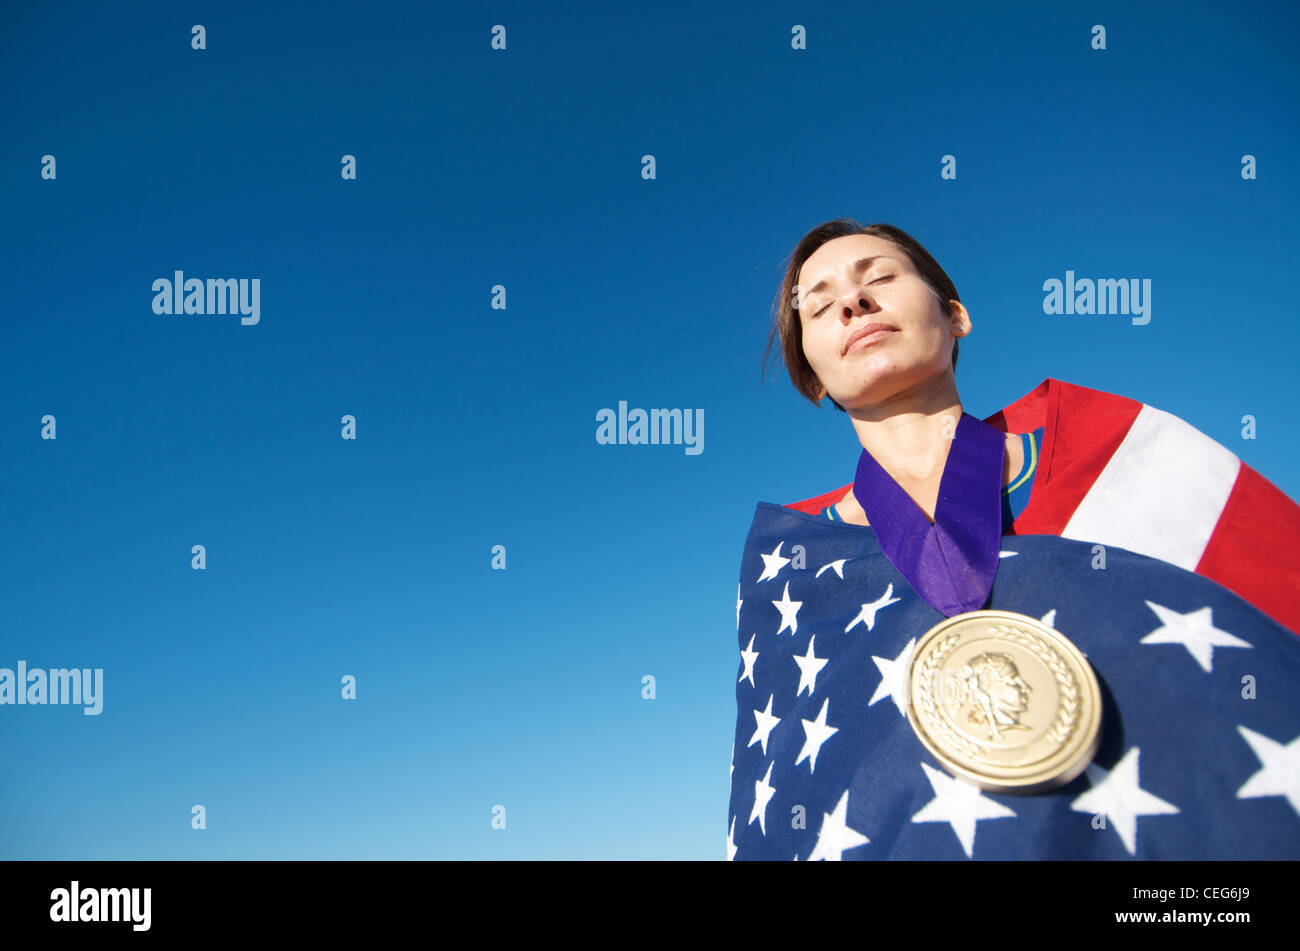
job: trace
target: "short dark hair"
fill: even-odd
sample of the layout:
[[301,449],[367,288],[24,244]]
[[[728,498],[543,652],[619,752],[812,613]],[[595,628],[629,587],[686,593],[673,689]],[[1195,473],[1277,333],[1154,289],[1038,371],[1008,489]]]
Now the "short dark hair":
[[[864,234],[884,239],[908,256],[921,278],[938,300],[945,316],[952,316],[951,301],[960,301],[957,290],[946,272],[920,243],[899,228],[883,223],[862,225],[850,218],[838,218],[815,227],[800,240],[793,252],[773,308],[773,324],[763,356],[763,377],[766,377],[768,360],[774,340],[779,336],[787,370],[796,390],[820,408],[817,392],[820,383],[803,352],[801,320],[793,296],[799,272],[809,257],[824,244],[839,237]],[[953,340],[952,365],[955,373],[959,341]],[[831,402],[840,412],[845,409],[831,397]]]

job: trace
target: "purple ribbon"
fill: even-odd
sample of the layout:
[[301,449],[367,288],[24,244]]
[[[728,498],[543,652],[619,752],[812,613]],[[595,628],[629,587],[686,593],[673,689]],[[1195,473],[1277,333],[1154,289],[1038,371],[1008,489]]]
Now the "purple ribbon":
[[998,566],[1002,528],[1001,493],[1006,435],[974,416],[963,412],[944,466],[933,525],[923,511],[864,448],[858,464],[853,491],[881,545],[884,554],[923,599],[946,617],[981,608],[987,603]]

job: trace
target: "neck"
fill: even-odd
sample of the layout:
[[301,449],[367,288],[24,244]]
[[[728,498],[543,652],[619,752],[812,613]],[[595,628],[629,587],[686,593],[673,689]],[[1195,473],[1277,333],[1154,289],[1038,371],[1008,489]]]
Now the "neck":
[[950,369],[940,376],[902,391],[879,403],[849,410],[861,445],[898,482],[922,483],[937,479],[943,470],[955,431],[963,410]]

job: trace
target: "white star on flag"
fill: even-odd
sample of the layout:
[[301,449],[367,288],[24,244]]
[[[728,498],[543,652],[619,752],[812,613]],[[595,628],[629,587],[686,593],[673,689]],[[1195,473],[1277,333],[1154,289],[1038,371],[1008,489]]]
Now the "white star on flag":
[[845,627],[845,634],[860,622],[865,622],[869,631],[873,630],[877,612],[887,606],[899,602],[900,598],[892,597],[892,581],[882,596],[875,601],[867,604],[862,604],[860,613]]
[[1139,747],[1132,747],[1109,773],[1095,763],[1088,765],[1086,774],[1093,787],[1075,799],[1071,805],[1073,811],[1105,815],[1121,839],[1130,855],[1136,855],[1137,818],[1144,816],[1178,814],[1179,808],[1139,788]]
[[726,837],[726,861],[733,861],[738,849],[734,841],[735,816],[732,816],[730,827]]
[[968,858],[972,857],[977,821],[1016,816],[1012,810],[983,796],[979,788],[954,777],[950,777],[922,762],[923,769],[936,797],[912,817],[912,823],[933,822],[949,822]]
[[757,727],[747,747],[761,741],[763,756],[767,755],[766,747],[771,730],[781,721],[779,717],[771,715],[772,704],[774,695],[770,695],[768,703],[765,711],[753,710]]
[[1293,809],[1300,815],[1300,735],[1286,745],[1239,725],[1238,732],[1245,739],[1262,765],[1261,769],[1251,775],[1235,796],[1240,799],[1281,795],[1286,797]]
[[916,638],[912,638],[900,654],[892,660],[876,656],[872,657],[881,674],[882,679],[868,703],[869,707],[886,697],[891,697],[901,715],[906,716],[906,707],[909,696],[908,667],[916,642]]
[[831,813],[823,813],[823,819],[816,845],[806,860],[842,861],[842,852],[869,843],[868,837],[848,826],[846,822],[849,792],[846,790]]
[[756,583],[775,578],[781,569],[790,563],[791,559],[780,555],[780,550],[784,542],[780,542],[771,554],[759,553],[764,563],[764,568]]
[[1212,652],[1214,647],[1253,647],[1249,643],[1215,627],[1212,622],[1212,609],[1208,606],[1184,614],[1147,600],[1148,606],[1162,622],[1162,626],[1140,640],[1144,644],[1179,644],[1185,647],[1206,673],[1212,672]]
[[740,652],[744,663],[744,669],[737,683],[743,682],[745,679],[749,679],[751,686],[756,686],[754,679],[754,664],[760,652],[752,650],[756,635],[752,635],[749,643],[745,649]]
[[815,772],[815,762],[821,747],[834,733],[838,732],[838,728],[828,727],[826,721],[829,697],[824,702],[816,720],[812,721],[801,719],[806,734],[806,738],[800,753],[795,761],[796,766],[806,759],[810,759],[810,771]]
[[740,597],[741,586],[738,582],[738,597],[736,605],[736,616],[737,632],[739,632],[740,626],[739,617],[741,608],[743,601]]
[[814,655],[815,634],[810,640],[806,655],[793,654],[792,658],[799,667],[801,672],[796,696],[797,698],[806,688],[811,696],[815,689],[815,683],[817,675],[830,660],[818,658]]
[[763,778],[755,782],[755,800],[752,812],[747,824],[752,824],[755,819],[759,820],[761,832],[765,836],[765,810],[776,790],[769,783],[773,764],[769,763],[767,771]]
[[781,612],[782,624],[776,633],[780,635],[786,627],[790,627],[792,635],[797,632],[797,613],[803,602],[790,600],[788,594],[789,581],[787,581],[780,601],[775,600],[770,602]]

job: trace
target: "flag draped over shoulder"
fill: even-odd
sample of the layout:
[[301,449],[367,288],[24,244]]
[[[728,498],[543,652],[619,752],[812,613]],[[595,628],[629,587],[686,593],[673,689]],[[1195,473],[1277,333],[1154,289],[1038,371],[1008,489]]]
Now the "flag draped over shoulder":
[[[1199,573],[1231,590],[1300,635],[1300,506],[1227,449],[1176,416],[1131,399],[1048,378],[1027,395],[983,421],[1004,432],[1024,433],[1044,426],[1043,448],[1029,503],[1015,523],[1014,534],[1048,534],[1129,549]],[[786,507],[814,514],[843,497],[852,484]]]
[[[1294,589],[1297,571],[1296,535],[1280,539],[1272,527],[1252,533],[1266,507],[1281,531],[1300,524],[1296,504],[1221,447],[1175,417],[1122,398],[1051,380],[986,422],[1009,432],[1046,425],[1040,473],[1013,535],[1005,535],[988,608],[1016,611],[1054,626],[1085,653],[1102,686],[1101,748],[1084,774],[1054,792],[1022,796],[984,792],[951,776],[925,750],[905,718],[907,666],[918,638],[945,618],[919,598],[883,553],[872,529],[812,515],[846,490],[790,506],[759,502],[743,551],[737,609],[740,662],[727,837],[728,859],[1219,859],[1300,857],[1300,648]],[[1252,571],[1234,560],[1250,552]]]

